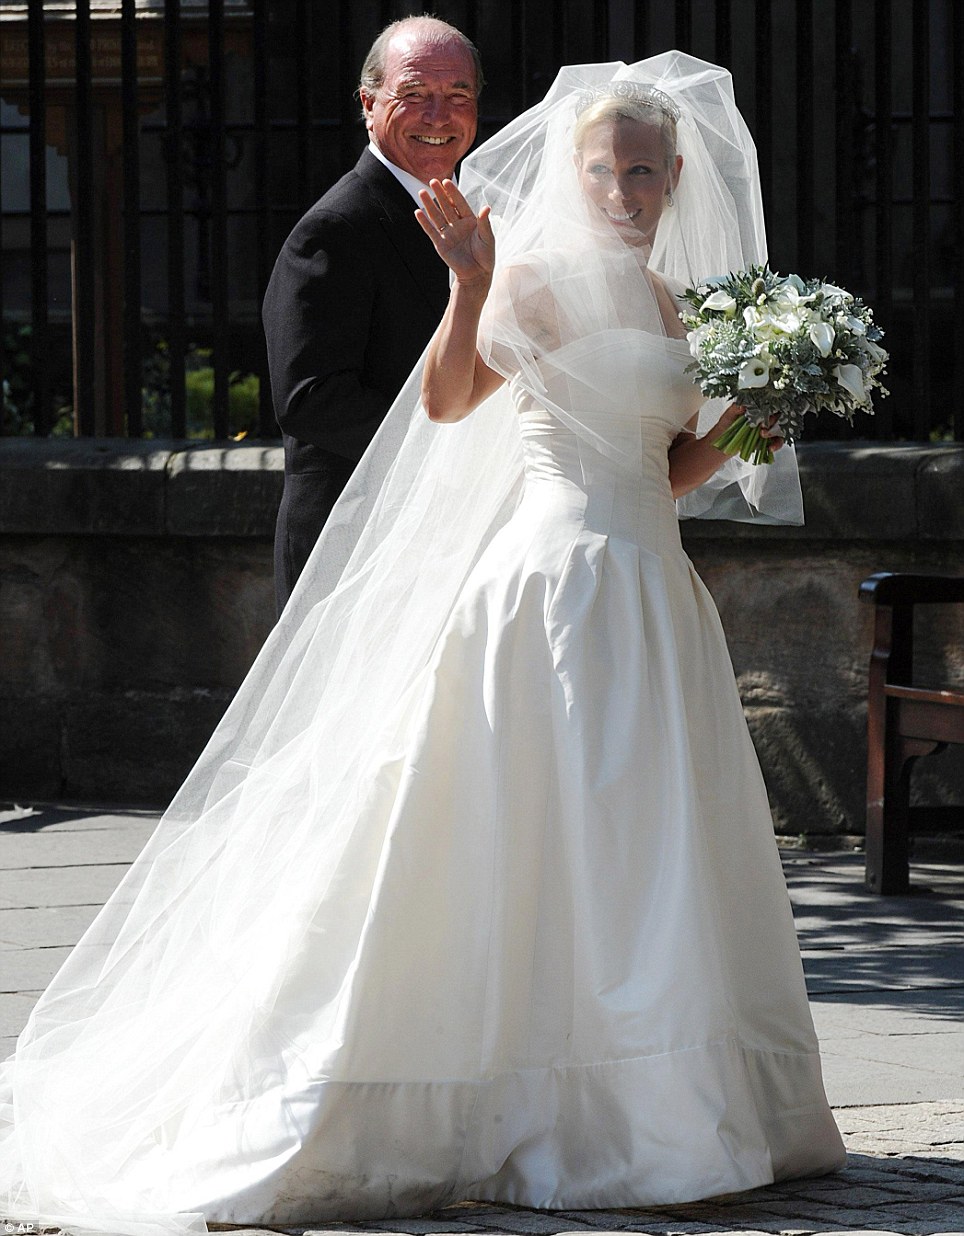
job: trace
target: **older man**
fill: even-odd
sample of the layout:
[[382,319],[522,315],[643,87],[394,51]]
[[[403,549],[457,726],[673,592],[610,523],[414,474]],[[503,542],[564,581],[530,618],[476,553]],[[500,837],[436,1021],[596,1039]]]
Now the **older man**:
[[432,17],[413,17],[391,24],[375,41],[363,67],[359,92],[370,143],[355,166],[317,202],[295,226],[279,255],[264,298],[263,313],[275,413],[284,434],[285,484],[275,537],[275,575],[279,611],[285,604],[333,504],[441,318],[448,297],[448,274],[414,217],[419,192],[432,177],[447,178],[475,139],[481,72],[477,50],[460,31]]

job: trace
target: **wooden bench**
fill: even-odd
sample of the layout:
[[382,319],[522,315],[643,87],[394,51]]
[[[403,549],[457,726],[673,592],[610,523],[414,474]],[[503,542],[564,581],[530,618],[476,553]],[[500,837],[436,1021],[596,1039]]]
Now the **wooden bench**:
[[964,577],[878,573],[860,585],[860,599],[875,606],[874,644],[870,662],[868,693],[868,745],[865,885],[879,894],[895,894],[908,891],[909,835],[915,831],[933,831],[964,826],[964,807],[914,806],[909,805],[910,775],[916,758],[944,750],[947,744],[964,744],[964,686],[913,685],[913,611],[916,605],[964,603]]

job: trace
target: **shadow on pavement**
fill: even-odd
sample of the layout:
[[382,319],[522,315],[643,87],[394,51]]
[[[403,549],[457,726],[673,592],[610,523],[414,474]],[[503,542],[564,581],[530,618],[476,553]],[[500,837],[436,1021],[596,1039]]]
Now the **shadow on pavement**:
[[964,859],[917,862],[912,867],[913,892],[903,896],[880,897],[863,888],[863,856],[859,854],[783,854],[783,860],[811,999],[830,999],[845,993],[860,1003],[877,1003],[905,1009],[912,994],[915,1012],[945,1018],[958,1018],[964,1008]]
[[86,822],[88,826],[97,821],[142,817],[159,817],[162,809],[133,809],[122,806],[101,805],[69,807],[43,805],[30,807],[0,802],[0,834],[31,834],[55,827],[66,831],[72,823]]

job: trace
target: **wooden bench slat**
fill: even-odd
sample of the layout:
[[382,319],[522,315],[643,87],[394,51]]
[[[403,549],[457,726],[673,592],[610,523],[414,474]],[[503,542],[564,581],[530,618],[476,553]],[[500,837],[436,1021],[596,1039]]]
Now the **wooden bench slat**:
[[926,702],[951,708],[964,708],[964,689],[948,688],[927,688],[887,683],[884,688],[884,693],[887,697],[905,700]]

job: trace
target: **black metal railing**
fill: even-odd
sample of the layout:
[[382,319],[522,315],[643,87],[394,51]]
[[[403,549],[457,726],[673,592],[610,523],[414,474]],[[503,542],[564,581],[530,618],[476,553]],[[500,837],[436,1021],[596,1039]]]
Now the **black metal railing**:
[[[354,161],[365,139],[353,93],[364,52],[381,26],[412,6],[388,0],[365,6],[345,0],[129,0],[15,4],[0,0],[0,127],[3,185],[0,231],[4,433],[211,437],[274,434],[258,309],[277,249],[301,212]],[[861,437],[964,440],[964,412],[959,397],[964,369],[964,4],[946,0],[554,0],[440,0],[433,9],[477,40],[487,69],[479,136],[484,137],[543,94],[561,63],[640,58],[673,46],[729,66],[759,152],[773,266],[832,277],[873,303],[892,354],[889,398],[855,430]],[[55,295],[52,262],[64,261],[62,231],[70,218],[70,298]],[[69,211],[50,207],[59,180],[69,189]]]

